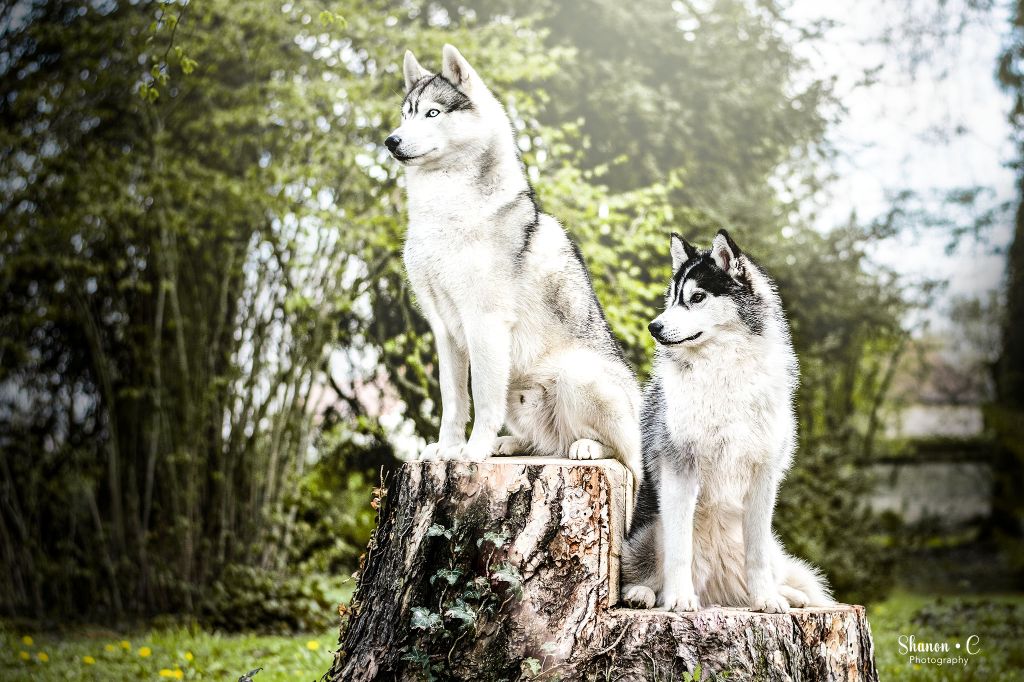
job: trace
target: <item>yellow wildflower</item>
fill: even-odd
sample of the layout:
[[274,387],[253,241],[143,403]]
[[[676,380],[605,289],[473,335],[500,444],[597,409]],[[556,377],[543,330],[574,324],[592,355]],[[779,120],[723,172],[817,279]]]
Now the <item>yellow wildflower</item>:
[[26,661],[30,660],[30,654],[26,651],[20,651],[19,654],[19,658],[24,661]]
[[139,656],[144,658],[150,656],[152,652],[150,648],[146,646],[142,646],[138,651]]
[[187,661],[191,662],[194,660],[194,656],[191,651],[184,653],[184,657]]
[[121,648],[125,650],[130,650],[131,649],[131,645],[129,641],[125,640],[124,640],[120,642],[120,644]]
[[174,671],[167,669],[161,669],[159,672],[159,677],[170,678],[174,677]]
[[33,646],[34,642],[33,638],[30,636],[26,635],[21,638],[22,643],[26,646],[30,646],[29,647]]
[[174,675],[175,679],[183,679],[184,675],[183,671],[179,668],[174,669]]
[[95,664],[96,661],[94,657],[87,655],[82,658],[83,663],[87,665],[91,665]]
[[315,640],[311,640],[306,643],[306,648],[311,651],[316,651],[320,645],[318,641]]
[[113,644],[106,644],[104,648],[107,653],[113,653],[116,649],[115,645]]
[[47,653],[45,652],[39,652],[37,655],[38,660],[41,662],[45,663],[49,661],[49,657]]

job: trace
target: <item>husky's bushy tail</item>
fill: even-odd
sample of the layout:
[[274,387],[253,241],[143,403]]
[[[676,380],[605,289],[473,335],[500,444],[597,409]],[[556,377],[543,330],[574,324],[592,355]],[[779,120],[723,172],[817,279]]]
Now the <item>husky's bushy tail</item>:
[[803,560],[788,554],[782,551],[782,572],[780,583],[780,592],[793,606],[828,607],[836,604],[823,573],[818,568]]

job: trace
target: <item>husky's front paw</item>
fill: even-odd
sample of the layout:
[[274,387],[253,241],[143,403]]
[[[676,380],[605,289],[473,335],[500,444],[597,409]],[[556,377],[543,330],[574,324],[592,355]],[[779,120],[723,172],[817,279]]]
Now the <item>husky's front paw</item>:
[[421,461],[431,461],[443,459],[443,454],[446,448],[437,443],[430,443],[422,450],[417,459]]
[[656,602],[656,594],[652,589],[644,585],[633,584],[624,586],[622,590],[622,600],[629,605],[638,608],[653,608]]
[[750,601],[750,608],[755,611],[759,611],[767,613],[787,613],[790,608],[788,601],[780,594],[756,596]]
[[675,595],[662,593],[662,603],[658,610],[663,610],[677,612],[681,613],[699,611],[700,605],[698,598],[694,592],[687,594]]
[[441,453],[440,458],[448,460],[459,460],[479,462],[485,460],[491,455],[493,448],[490,446],[482,446],[478,443],[475,443],[471,442],[451,447],[446,449]]
[[568,458],[576,460],[593,460],[605,458],[609,456],[605,447],[599,442],[586,438],[577,440],[571,444],[568,453]]

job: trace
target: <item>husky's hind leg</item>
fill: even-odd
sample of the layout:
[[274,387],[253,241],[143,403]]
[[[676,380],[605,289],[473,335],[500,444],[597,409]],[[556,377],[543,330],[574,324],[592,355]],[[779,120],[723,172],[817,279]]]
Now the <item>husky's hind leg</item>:
[[621,567],[622,585],[620,592],[621,599],[626,605],[638,608],[653,608],[657,600],[657,592],[661,590],[663,579],[662,554],[658,548],[658,519],[649,517],[642,520],[642,524],[635,521],[623,547]]
[[592,460],[608,458],[613,456],[612,451],[597,441],[587,438],[582,438],[573,442],[568,451],[568,458],[578,460]]
[[626,604],[638,608],[652,608],[655,606],[657,597],[655,591],[647,585],[643,584],[628,584],[622,586],[621,593],[621,599]]
[[[579,460],[613,456],[629,468],[638,484],[642,479],[640,444],[639,411],[640,397],[634,379],[624,367],[617,366],[595,351],[574,350],[559,355],[547,363],[553,377],[554,407],[558,429],[569,438],[571,451]],[[594,447],[599,444],[605,448]]]
[[496,441],[493,454],[499,456],[509,456],[519,454],[529,454],[530,450],[530,446],[528,442],[516,436],[499,436]]

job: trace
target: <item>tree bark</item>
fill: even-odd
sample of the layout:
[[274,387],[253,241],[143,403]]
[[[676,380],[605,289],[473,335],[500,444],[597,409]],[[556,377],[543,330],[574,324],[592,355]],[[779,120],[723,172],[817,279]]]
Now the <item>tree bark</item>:
[[478,680],[617,680],[672,679],[701,666],[704,680],[728,671],[730,680],[877,680],[870,632],[862,607],[838,606],[833,609],[797,609],[788,614],[771,615],[716,607],[687,615],[613,608],[618,600],[619,546],[632,504],[632,479],[622,466],[611,460],[588,462],[534,458],[501,458],[479,463],[454,462],[406,463],[387,484],[377,529],[369,547],[352,604],[342,624],[338,651],[326,681],[445,679]]

